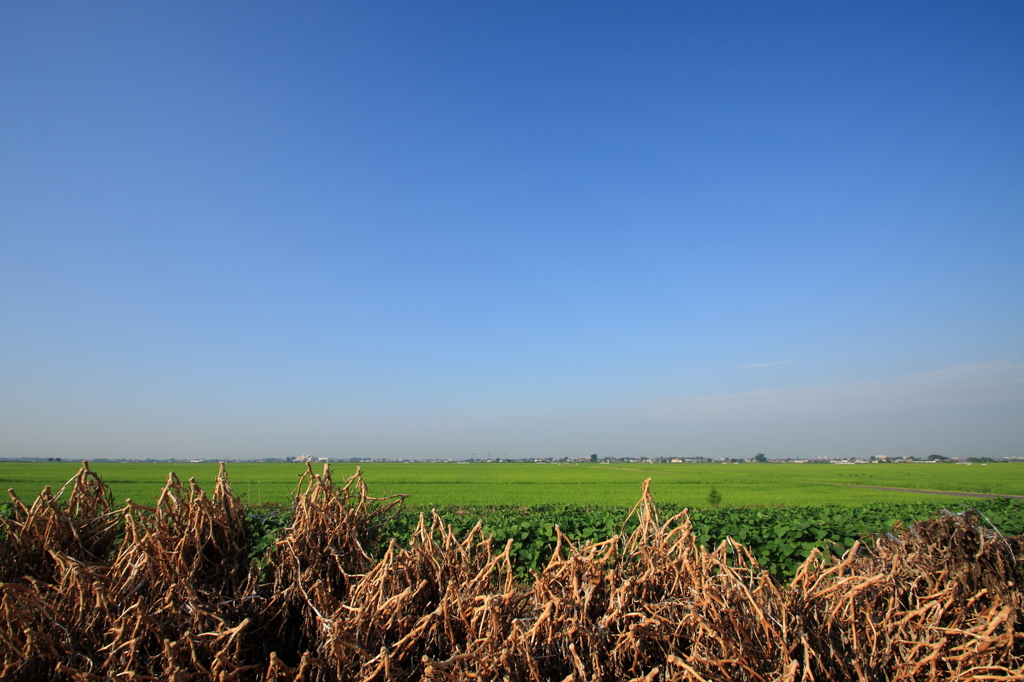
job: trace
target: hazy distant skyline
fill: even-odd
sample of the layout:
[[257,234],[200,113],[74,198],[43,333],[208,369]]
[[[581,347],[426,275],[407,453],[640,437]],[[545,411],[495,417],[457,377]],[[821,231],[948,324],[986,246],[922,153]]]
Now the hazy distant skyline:
[[994,3],[644,5],[312,4],[5,4],[0,16],[0,457],[464,457],[487,452],[518,457],[632,456],[785,457],[896,455],[1024,456],[1024,44],[1024,4]]

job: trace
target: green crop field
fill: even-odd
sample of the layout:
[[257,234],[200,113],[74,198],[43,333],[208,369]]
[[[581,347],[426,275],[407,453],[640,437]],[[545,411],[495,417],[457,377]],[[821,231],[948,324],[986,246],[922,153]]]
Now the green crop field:
[[[875,464],[853,465],[809,464],[509,464],[373,463],[361,465],[372,495],[406,493],[412,506],[530,506],[548,504],[618,507],[635,503],[643,480],[650,477],[656,502],[700,508],[707,506],[708,492],[713,485],[721,494],[723,506],[823,505],[828,504],[859,505],[878,502],[950,502],[950,497],[852,487],[871,486],[1024,495],[1024,463],[995,463],[971,466],[948,464]],[[172,469],[184,480],[194,476],[199,486],[210,490],[217,471],[217,464],[147,463],[99,463],[92,466],[112,488],[119,501],[129,497],[141,504],[151,504]],[[229,463],[227,472],[235,490],[249,503],[287,503],[305,465],[280,463]],[[80,464],[71,462],[47,463],[0,462],[0,486],[13,489],[28,502],[47,484],[57,488],[72,476]],[[354,473],[356,464],[331,464],[336,482]]]

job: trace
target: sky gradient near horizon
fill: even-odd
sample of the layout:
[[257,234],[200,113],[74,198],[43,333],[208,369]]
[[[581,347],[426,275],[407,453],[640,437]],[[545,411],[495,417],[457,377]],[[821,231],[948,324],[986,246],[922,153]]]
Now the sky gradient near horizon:
[[1024,439],[1024,4],[1018,2],[825,4],[379,3],[372,6],[268,3],[42,3],[0,5],[0,457],[469,457],[629,456],[798,457],[869,455],[1023,456]]

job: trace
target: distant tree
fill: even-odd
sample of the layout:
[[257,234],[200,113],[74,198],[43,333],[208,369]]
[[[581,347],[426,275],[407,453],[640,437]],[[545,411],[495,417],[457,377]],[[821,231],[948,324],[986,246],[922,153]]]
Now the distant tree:
[[722,498],[720,493],[716,487],[712,486],[708,494],[707,498],[707,502],[713,507],[717,507],[721,504]]
[[54,458],[52,457],[47,457],[47,461],[52,462],[54,461]]
[[590,457],[590,461],[595,464],[598,460],[598,456],[596,454],[592,454]]
[[763,453],[759,453],[755,456],[754,461],[760,463],[765,463],[768,461],[766,457]]

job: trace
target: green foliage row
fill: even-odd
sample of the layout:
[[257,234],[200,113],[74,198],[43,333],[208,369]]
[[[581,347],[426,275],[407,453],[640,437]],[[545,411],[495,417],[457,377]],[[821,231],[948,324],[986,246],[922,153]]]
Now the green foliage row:
[[[967,507],[958,502],[944,508],[928,503],[893,504],[881,503],[852,507],[835,505],[812,507],[731,507],[690,511],[689,516],[697,540],[705,546],[715,547],[729,536],[749,547],[764,567],[780,580],[791,579],[797,568],[815,548],[837,554],[851,547],[855,541],[874,534],[898,531],[902,527],[943,512],[958,513]],[[597,508],[568,505],[541,505],[528,508],[494,507],[447,507],[435,509],[461,536],[482,520],[484,533],[492,537],[499,548],[511,539],[514,568],[519,579],[528,579],[531,572],[541,570],[550,559],[557,540],[555,525],[574,543],[603,540],[630,528],[623,525],[629,508]],[[253,558],[259,558],[290,522],[290,512],[282,508],[253,508],[248,515]],[[1024,501],[1004,498],[972,501],[972,507],[978,509],[988,523],[1005,535],[1024,534]],[[419,520],[420,509],[405,509],[384,528],[376,544],[379,552],[393,538],[406,545],[410,542]],[[681,510],[676,506],[663,505],[658,510],[665,520]]]

